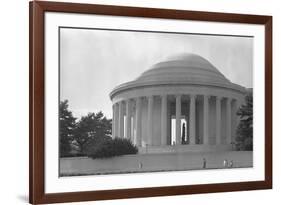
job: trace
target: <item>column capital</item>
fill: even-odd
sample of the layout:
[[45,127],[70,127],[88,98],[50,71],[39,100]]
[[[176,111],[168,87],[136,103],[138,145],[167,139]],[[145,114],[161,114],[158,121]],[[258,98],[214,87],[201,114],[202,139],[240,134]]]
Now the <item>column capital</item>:
[[177,98],[181,98],[182,96],[182,94],[175,94],[176,99]]
[[216,100],[219,101],[223,98],[220,96],[216,96]]
[[227,103],[231,103],[233,98],[227,97],[226,96],[226,101]]
[[227,98],[226,99],[231,101],[235,99],[236,98],[230,97],[225,97],[223,98]]
[[138,101],[142,100],[142,96],[140,96],[133,98],[136,100],[134,101]]
[[193,98],[191,99],[196,99],[197,97],[197,95],[195,94],[189,94],[190,99]]
[[205,95],[204,94],[204,99],[208,99],[208,101],[211,97],[211,95],[207,95],[209,94]]
[[167,98],[169,96],[167,94],[163,94],[159,96],[162,98]]
[[232,100],[238,102],[238,99],[236,98],[232,98]]

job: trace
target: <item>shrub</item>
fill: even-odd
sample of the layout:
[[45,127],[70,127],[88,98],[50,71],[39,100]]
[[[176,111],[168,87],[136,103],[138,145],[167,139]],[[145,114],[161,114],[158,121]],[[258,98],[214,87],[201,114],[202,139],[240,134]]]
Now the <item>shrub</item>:
[[122,138],[113,138],[115,139],[109,138],[101,138],[95,140],[88,144],[86,151],[88,156],[94,159],[99,158],[106,158],[123,155],[130,154],[134,154],[138,153],[138,150],[136,146],[134,146],[130,140]]

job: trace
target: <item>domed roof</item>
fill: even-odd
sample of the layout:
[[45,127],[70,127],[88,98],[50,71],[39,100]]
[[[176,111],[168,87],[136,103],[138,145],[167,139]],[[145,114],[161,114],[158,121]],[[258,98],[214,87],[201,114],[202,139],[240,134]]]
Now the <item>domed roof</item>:
[[169,57],[165,60],[158,63],[152,66],[152,68],[148,70],[141,74],[142,75],[135,80],[137,81],[158,81],[181,82],[210,82],[230,83],[230,81],[224,77],[224,75],[219,72],[209,61],[198,55],[194,54],[186,53],[188,54],[184,54],[176,55]]
[[176,55],[166,58],[166,59],[155,64],[149,69],[141,74],[138,78],[133,81],[122,84],[116,87],[110,94],[111,97],[118,92],[139,87],[148,86],[171,85],[191,85],[212,86],[228,88],[237,90],[244,93],[244,88],[238,85],[232,83],[215,67],[207,60],[199,55],[188,53]]

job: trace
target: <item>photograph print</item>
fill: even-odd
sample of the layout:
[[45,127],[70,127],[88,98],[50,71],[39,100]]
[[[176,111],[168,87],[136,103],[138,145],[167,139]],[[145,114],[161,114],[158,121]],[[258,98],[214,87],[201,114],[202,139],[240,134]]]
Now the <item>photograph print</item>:
[[252,168],[253,162],[253,36],[222,35],[131,30],[122,30],[91,28],[59,27],[59,168],[59,177],[74,176],[182,171],[190,171],[216,169],[229,169]]

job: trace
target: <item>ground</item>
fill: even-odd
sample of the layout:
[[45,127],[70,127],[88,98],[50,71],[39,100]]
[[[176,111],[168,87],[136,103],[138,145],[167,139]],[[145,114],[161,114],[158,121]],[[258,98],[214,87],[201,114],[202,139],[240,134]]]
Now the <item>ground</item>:
[[105,159],[93,159],[85,157],[65,158],[60,158],[60,176],[75,176],[84,175],[107,174],[133,173],[140,172],[172,171],[189,170],[194,170],[203,169],[203,159],[206,159],[206,169],[215,169],[224,168],[224,160],[233,161],[233,168],[252,167],[253,165],[253,153],[250,151],[225,151],[221,152],[205,152],[201,153],[195,152],[155,154],[147,154],[127,155]]

